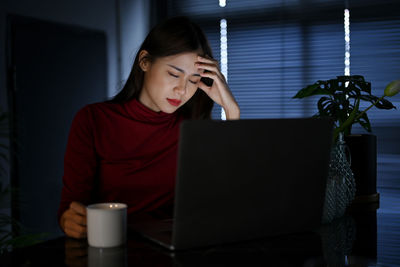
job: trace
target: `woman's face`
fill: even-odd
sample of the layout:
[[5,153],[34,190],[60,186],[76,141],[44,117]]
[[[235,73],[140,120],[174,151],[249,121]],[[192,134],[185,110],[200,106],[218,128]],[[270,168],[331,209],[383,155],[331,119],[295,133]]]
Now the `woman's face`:
[[[188,52],[170,56],[159,58],[152,62],[144,60],[140,62],[140,66],[144,72],[144,83],[139,98],[140,102],[152,110],[157,112],[162,111],[166,113],[173,113],[181,106],[185,104],[196,92],[201,77],[198,69],[195,65],[198,54],[194,52]],[[147,54],[147,51],[142,50],[140,53],[139,57]]]

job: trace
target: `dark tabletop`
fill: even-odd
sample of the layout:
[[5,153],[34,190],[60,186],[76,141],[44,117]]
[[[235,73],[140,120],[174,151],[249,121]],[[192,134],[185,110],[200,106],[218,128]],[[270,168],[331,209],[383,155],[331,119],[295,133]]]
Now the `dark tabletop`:
[[376,209],[361,209],[351,211],[343,217],[310,232],[276,236],[271,237],[260,240],[172,253],[143,239],[135,233],[129,233],[129,237],[126,245],[122,247],[103,249],[88,247],[86,240],[78,240],[62,237],[25,248],[15,250],[2,256],[0,260],[0,266],[111,266],[115,267],[124,266],[242,266],[387,266],[400,266],[400,214],[392,213],[377,213]]

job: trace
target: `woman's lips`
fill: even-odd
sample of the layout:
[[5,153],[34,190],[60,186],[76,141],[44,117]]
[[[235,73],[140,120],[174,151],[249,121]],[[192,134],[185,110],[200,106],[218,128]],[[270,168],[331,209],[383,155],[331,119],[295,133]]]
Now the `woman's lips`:
[[175,99],[171,99],[167,98],[167,100],[171,105],[175,106],[179,106],[181,102],[181,100]]

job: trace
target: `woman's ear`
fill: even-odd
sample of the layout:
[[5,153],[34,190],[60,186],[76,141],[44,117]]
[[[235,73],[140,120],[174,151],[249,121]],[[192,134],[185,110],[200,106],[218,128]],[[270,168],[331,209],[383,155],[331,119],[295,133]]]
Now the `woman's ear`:
[[149,55],[148,51],[144,50],[141,50],[139,54],[139,65],[143,72],[146,72],[150,67],[151,61],[150,63]]

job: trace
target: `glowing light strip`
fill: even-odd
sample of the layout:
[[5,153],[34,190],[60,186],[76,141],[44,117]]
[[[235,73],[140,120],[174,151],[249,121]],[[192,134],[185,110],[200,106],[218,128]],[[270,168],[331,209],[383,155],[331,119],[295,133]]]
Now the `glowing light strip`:
[[345,40],[345,54],[344,65],[345,63],[344,75],[348,76],[349,74],[350,76],[350,13],[348,9],[345,9],[344,12],[344,20]]
[[[227,82],[228,80],[228,59],[227,38],[227,22],[225,19],[221,19],[220,22],[220,52],[221,58],[220,65],[222,74],[225,76]],[[225,112],[223,108],[221,108],[221,118],[222,120],[226,120],[226,116]]]
[[225,7],[226,5],[226,0],[219,0],[219,6],[221,7]]

